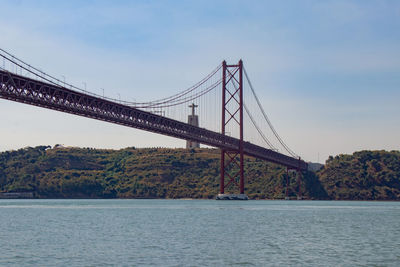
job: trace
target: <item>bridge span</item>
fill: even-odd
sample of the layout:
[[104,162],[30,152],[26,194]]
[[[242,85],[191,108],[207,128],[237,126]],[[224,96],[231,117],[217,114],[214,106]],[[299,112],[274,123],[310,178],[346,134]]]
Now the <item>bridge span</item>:
[[[229,151],[229,150],[238,151],[240,147],[240,140],[236,138],[185,123],[156,114],[138,109],[130,106],[73,90],[50,83],[33,79],[12,73],[4,70],[0,70],[0,98],[41,107],[117,124],[148,131],[181,139],[194,141],[207,145]],[[285,166],[289,168],[303,171],[307,169],[307,164],[303,160],[294,158],[267,148],[262,147],[248,142],[243,142],[243,154]]]

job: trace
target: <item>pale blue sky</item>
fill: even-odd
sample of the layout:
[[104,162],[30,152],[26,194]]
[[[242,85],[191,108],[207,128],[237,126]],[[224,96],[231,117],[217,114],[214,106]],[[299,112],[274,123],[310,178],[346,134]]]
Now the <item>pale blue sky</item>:
[[[147,100],[169,95],[196,82],[225,59],[233,63],[242,58],[267,112],[278,131],[291,148],[307,160],[317,161],[319,152],[321,163],[330,155],[349,153],[362,149],[376,149],[399,150],[400,122],[400,1],[377,0],[341,1],[137,1],[0,1],[0,47],[58,77],[65,76],[68,81],[80,86],[85,82],[90,90],[100,94],[100,88],[105,88],[107,95],[127,99]],[[62,143],[66,145],[112,148],[131,146],[185,146],[183,141],[83,118],[0,100],[1,123],[0,150],[13,149],[32,145]]]

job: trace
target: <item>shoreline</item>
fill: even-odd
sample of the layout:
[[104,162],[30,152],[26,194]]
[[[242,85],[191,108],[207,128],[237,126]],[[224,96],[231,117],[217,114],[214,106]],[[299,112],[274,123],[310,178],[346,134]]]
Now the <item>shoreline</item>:
[[[85,197],[69,198],[42,198],[38,197],[28,198],[16,197],[18,198],[10,198],[0,197],[0,202],[3,200],[183,200],[187,201],[200,200],[215,200],[215,198],[143,198],[89,198]],[[275,198],[277,199],[253,199],[249,198],[248,201],[286,201],[290,202],[297,201],[320,201],[333,202],[331,201],[339,202],[343,201],[354,202],[400,202],[400,200],[374,200],[364,199],[360,200],[354,199],[312,199],[304,198],[299,200],[295,198],[287,200],[283,198],[281,199]]]

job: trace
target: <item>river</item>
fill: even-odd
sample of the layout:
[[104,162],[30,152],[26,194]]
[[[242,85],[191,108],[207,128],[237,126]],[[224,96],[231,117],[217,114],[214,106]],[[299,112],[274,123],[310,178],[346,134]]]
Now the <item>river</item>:
[[400,266],[400,202],[299,201],[226,201],[204,200],[9,200],[0,200],[0,266],[7,266],[339,266]]

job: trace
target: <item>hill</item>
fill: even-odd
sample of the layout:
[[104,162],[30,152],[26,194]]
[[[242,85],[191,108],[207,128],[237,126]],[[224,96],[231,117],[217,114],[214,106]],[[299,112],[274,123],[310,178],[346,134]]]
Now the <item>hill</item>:
[[[0,191],[7,192],[33,192],[36,197],[45,198],[213,198],[217,195],[219,188],[219,180],[220,154],[218,149],[198,149],[194,150],[157,148],[145,148],[141,149],[129,148],[118,150],[104,150],[85,148],[71,148],[38,146],[33,148],[29,147],[15,151],[0,152]],[[246,186],[246,191],[250,198],[256,199],[275,198],[284,198],[285,194],[286,173],[283,167],[261,161],[256,159],[246,158],[246,176],[249,180]],[[310,172],[303,181],[302,187],[307,198],[327,198],[317,178]],[[290,194],[293,198],[297,189],[296,180],[292,176]]]
[[[220,158],[219,149],[197,149],[193,150],[160,148],[145,148],[137,149],[133,147],[119,150],[106,150],[86,148],[71,148],[38,146],[0,153],[0,192],[32,192],[36,198],[213,198],[218,194]],[[301,186],[304,197],[308,199],[378,200],[400,200],[400,152],[372,151],[362,151],[349,155],[341,155],[329,158],[324,166],[318,172],[308,172],[304,174]],[[285,198],[286,172],[284,167],[252,158],[246,158],[245,166],[247,183],[246,192],[251,199],[281,199]],[[298,188],[295,174],[290,174],[289,196],[295,199]],[[232,191],[236,193],[237,188],[228,188],[227,192]]]
[[334,157],[330,156],[324,167],[317,172],[319,179],[325,190],[331,199],[352,200],[400,200],[400,151],[394,151],[388,152],[386,151],[362,151],[356,152],[352,155],[341,155]]

